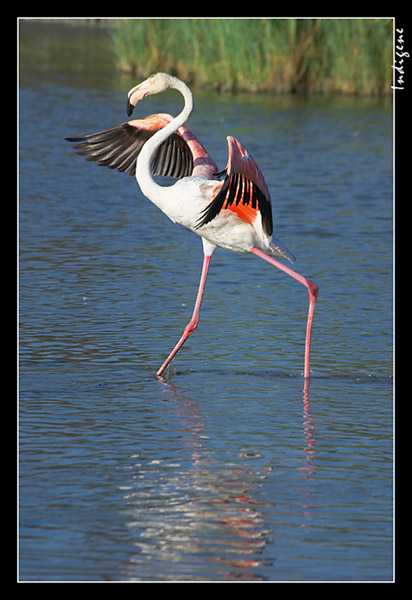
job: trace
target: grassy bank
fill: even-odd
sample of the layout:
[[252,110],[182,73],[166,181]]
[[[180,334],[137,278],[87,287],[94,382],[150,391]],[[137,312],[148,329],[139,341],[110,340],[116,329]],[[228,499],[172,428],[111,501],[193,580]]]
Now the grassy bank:
[[379,95],[391,92],[392,74],[392,19],[131,19],[115,21],[112,33],[113,46],[119,68],[132,73],[138,78],[144,78],[153,72],[161,70],[174,74],[194,86],[219,90],[285,93],[351,93],[365,95]]

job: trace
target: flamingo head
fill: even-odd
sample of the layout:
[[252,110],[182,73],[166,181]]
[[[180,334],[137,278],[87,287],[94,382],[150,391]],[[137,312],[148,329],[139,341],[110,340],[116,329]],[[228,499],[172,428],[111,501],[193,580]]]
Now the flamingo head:
[[144,81],[131,89],[128,93],[127,110],[128,117],[132,115],[133,110],[137,103],[144,99],[148,95],[157,94],[163,92],[172,87],[175,80],[175,78],[165,73],[160,72],[152,75]]

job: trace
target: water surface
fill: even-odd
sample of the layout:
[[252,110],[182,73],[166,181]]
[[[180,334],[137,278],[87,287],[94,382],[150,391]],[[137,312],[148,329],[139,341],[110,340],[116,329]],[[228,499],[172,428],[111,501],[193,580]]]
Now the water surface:
[[[153,377],[190,318],[202,265],[201,241],[197,236],[173,224],[142,196],[133,178],[97,166],[76,155],[62,138],[109,127],[125,121],[126,91],[137,82],[115,71],[105,28],[20,22],[19,316],[20,320],[19,436],[19,579],[23,581],[391,581],[392,577],[392,112],[388,102],[352,98],[306,99],[247,95],[222,96],[197,93],[190,126],[222,169],[227,161],[226,135],[234,135],[249,149],[261,167],[271,191],[276,234],[297,257],[296,269],[317,282],[320,288],[314,323],[310,388],[304,391],[302,376],[307,293],[302,286],[255,257],[217,251],[212,260],[199,327],[173,362],[164,382]],[[172,92],[145,100],[138,114],[178,111],[182,101]]]

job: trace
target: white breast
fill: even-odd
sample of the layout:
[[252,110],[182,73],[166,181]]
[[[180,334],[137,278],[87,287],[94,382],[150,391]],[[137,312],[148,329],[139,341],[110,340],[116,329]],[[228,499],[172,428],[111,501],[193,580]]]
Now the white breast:
[[187,177],[178,181],[173,185],[163,189],[162,198],[157,197],[155,203],[172,221],[180,224],[196,233],[216,246],[240,253],[249,252],[254,245],[265,250],[270,240],[263,234],[260,217],[256,221],[255,227],[245,223],[233,212],[229,210],[223,210],[210,222],[200,228],[197,228],[198,222],[202,215],[202,211],[208,206],[212,199],[213,188],[219,183],[216,181],[199,177]]

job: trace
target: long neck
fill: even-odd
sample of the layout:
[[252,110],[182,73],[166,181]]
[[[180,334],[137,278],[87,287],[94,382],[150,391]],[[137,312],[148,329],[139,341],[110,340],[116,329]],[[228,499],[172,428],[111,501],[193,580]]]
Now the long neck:
[[193,108],[193,97],[191,91],[183,82],[176,78],[172,78],[172,83],[170,87],[181,92],[184,98],[185,102],[184,108],[179,115],[149,139],[144,145],[138,157],[136,165],[136,178],[141,190],[145,196],[162,209],[162,204],[168,189],[157,184],[154,180],[151,171],[151,161],[154,153],[160,145],[182,125],[188,120]]

